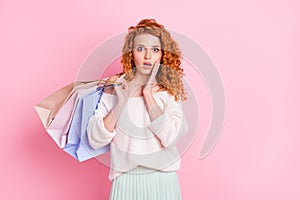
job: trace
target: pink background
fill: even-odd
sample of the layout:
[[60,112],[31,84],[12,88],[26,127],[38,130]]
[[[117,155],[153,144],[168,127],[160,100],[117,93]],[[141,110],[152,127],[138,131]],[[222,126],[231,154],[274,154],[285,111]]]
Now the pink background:
[[92,49],[108,38],[127,30],[130,25],[134,25],[143,18],[154,18],[168,28],[182,33],[191,38],[205,49],[215,64],[223,80],[226,96],[226,118],[221,138],[211,154],[203,160],[199,160],[198,156],[205,134],[209,127],[211,109],[209,94],[204,83],[194,79],[194,87],[198,87],[202,95],[199,105],[201,113],[197,138],[183,157],[182,168],[178,173],[181,183],[183,199],[188,200],[241,200],[269,200],[286,199],[293,200],[300,199],[299,182],[300,155],[299,102],[299,55],[300,36],[299,21],[299,4],[296,0],[292,1],[257,0],[247,1],[234,0],[224,1],[145,1],[90,1],[7,1],[0,1],[0,25],[1,105],[1,132],[0,199],[42,199],[93,200],[108,199],[111,184],[108,180],[108,169],[95,159],[79,163],[57,147],[45,131],[33,107],[36,103],[57,89],[75,79],[80,65]]

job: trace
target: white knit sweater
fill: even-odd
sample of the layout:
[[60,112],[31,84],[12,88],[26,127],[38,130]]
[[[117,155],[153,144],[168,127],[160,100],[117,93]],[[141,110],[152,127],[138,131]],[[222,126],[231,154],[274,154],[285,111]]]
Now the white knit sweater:
[[87,131],[90,145],[95,149],[100,148],[110,143],[110,170],[109,179],[111,180],[123,173],[131,170],[139,166],[162,171],[177,171],[180,167],[180,155],[176,147],[176,143],[181,136],[188,131],[188,126],[181,107],[181,102],[176,102],[173,96],[166,91],[162,91],[153,94],[156,101],[164,113],[151,122],[149,116],[143,97],[131,97],[121,113],[114,131],[110,132],[104,127],[103,119],[107,114],[113,108],[117,101],[117,97],[111,94],[103,93],[97,109],[94,114],[89,120]]

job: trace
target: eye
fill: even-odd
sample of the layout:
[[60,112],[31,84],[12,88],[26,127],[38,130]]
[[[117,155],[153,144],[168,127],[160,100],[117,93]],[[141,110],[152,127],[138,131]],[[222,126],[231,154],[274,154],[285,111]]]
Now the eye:
[[144,49],[144,47],[137,47],[136,50],[139,51],[143,51]]
[[154,49],[153,47],[153,52],[157,53],[158,51],[159,53],[160,49],[155,47]]

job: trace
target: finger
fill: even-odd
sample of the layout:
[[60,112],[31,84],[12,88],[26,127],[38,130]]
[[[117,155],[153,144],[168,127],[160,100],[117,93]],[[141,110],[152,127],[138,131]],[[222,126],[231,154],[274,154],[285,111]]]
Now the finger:
[[157,63],[155,63],[150,76],[148,82],[150,84],[154,83],[155,78],[157,74],[160,64],[158,61]]
[[120,82],[122,85],[123,90],[124,88],[128,88],[128,85],[126,80],[125,79],[121,79]]
[[122,90],[126,89],[127,86],[123,83],[119,83],[114,85],[116,86],[114,87],[117,92],[121,92]]
[[114,88],[114,90],[117,96],[120,96],[121,94],[121,85],[116,85]]
[[126,85],[122,83],[121,86],[122,89],[125,89],[126,87]]

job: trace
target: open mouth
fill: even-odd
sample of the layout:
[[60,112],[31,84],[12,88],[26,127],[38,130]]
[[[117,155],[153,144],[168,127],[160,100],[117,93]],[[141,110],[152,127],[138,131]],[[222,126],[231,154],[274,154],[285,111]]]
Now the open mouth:
[[150,67],[153,65],[151,63],[142,63],[145,65],[143,66]]

